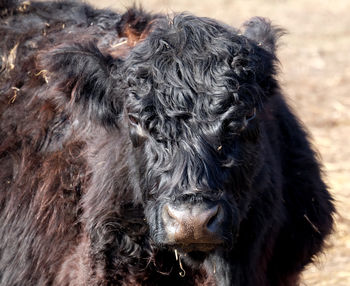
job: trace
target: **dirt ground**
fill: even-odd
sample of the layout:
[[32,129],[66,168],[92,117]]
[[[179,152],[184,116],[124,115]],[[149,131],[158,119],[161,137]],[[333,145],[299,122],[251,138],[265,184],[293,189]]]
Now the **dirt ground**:
[[[311,132],[316,147],[319,151],[325,167],[326,178],[336,202],[338,213],[336,217],[336,228],[334,233],[328,241],[328,248],[325,253],[318,258],[316,265],[310,266],[304,274],[302,285],[335,286],[350,286],[350,280],[350,118],[350,62],[350,0],[219,0],[213,1],[205,0],[197,1],[175,0],[150,0],[148,1],[137,1],[148,11],[168,13],[187,11],[199,16],[205,16],[215,18],[233,26],[238,27],[249,18],[255,16],[261,16],[269,18],[276,24],[286,29],[289,33],[280,40],[279,56],[281,64],[280,80],[291,105]],[[122,0],[102,0],[98,2],[90,0],[92,4],[99,7],[116,9],[123,12],[125,7],[129,7],[136,1]]]

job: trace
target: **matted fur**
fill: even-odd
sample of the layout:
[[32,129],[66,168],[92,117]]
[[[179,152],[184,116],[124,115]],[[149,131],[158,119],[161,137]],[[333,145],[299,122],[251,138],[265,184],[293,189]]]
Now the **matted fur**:
[[[296,286],[302,269],[322,250],[325,239],[332,229],[334,208],[331,197],[322,179],[319,162],[310,145],[307,134],[285,102],[276,79],[276,55],[277,40],[284,32],[263,18],[254,18],[247,22],[240,31],[213,20],[185,14],[170,16],[148,14],[135,8],[121,14],[106,10],[98,10],[78,2],[27,2],[0,0],[0,57],[0,285],[193,285]],[[186,252],[178,248],[179,262],[174,255],[175,246],[169,245],[162,221],[162,208],[167,202],[193,204],[206,201],[220,202],[226,217],[221,230],[224,244],[209,252]]]

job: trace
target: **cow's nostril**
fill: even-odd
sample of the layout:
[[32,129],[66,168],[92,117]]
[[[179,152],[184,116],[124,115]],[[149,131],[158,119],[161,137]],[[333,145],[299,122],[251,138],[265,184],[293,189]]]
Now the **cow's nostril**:
[[218,206],[217,205],[215,211],[214,209],[211,216],[208,216],[208,220],[206,224],[206,227],[211,230],[212,229],[216,227],[216,226],[220,221],[219,214],[219,210],[222,209]]
[[168,221],[174,220],[179,223],[181,223],[185,218],[182,216],[186,215],[186,210],[179,210],[169,206],[170,205],[165,205],[164,209],[165,211],[165,219],[166,217]]

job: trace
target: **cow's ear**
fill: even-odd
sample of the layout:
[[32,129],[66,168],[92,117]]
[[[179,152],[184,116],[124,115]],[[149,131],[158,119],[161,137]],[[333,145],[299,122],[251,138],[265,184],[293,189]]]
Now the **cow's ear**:
[[254,41],[259,46],[271,53],[275,53],[276,48],[278,39],[286,33],[286,31],[279,27],[273,26],[269,20],[265,18],[258,17],[254,17],[249,20],[243,24],[244,36]]
[[122,97],[115,91],[117,68],[116,61],[109,56],[104,56],[94,43],[78,43],[61,45],[39,54],[37,64],[37,75],[43,75],[47,85],[48,91],[46,95],[52,97],[61,109],[70,109],[71,113],[81,111],[86,116],[93,120],[97,120],[104,125],[115,125],[119,116],[122,111]]
[[[277,84],[275,77],[278,70],[278,61],[275,53],[277,46],[278,39],[285,33],[283,29],[273,26],[269,20],[259,17],[255,17],[244,23],[242,34],[246,38],[249,46],[248,51],[249,56],[248,57],[244,54],[238,54],[238,56],[234,57],[233,66],[244,73],[252,78],[258,83],[266,98],[270,96],[276,92]],[[247,66],[242,67],[242,61]],[[245,60],[241,60],[242,56]],[[262,98],[261,95],[258,97]]]

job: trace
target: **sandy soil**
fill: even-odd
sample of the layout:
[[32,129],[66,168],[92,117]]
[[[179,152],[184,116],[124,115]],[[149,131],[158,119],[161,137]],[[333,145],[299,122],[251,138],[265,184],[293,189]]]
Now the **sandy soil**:
[[[350,286],[350,280],[350,118],[350,80],[350,0],[219,0],[213,1],[205,0],[197,1],[175,0],[150,0],[148,1],[138,1],[146,10],[167,13],[187,11],[200,16],[206,16],[218,19],[231,25],[238,27],[249,18],[257,15],[269,18],[276,24],[287,29],[288,33],[280,42],[279,55],[281,66],[280,80],[290,103],[311,132],[315,145],[319,151],[324,163],[327,180],[336,201],[338,212],[336,219],[336,230],[328,242],[328,250],[318,258],[316,265],[310,266],[305,273],[302,285],[335,286]],[[92,4],[99,7],[116,9],[121,11],[132,5],[134,1],[124,0],[117,1],[107,0],[102,0],[98,2],[90,0]]]

